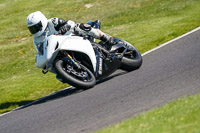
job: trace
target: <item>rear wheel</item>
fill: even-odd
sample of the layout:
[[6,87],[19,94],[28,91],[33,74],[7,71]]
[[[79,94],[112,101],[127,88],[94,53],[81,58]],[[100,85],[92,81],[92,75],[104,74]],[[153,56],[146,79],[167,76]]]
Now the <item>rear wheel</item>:
[[58,60],[54,65],[55,70],[57,74],[61,77],[63,81],[73,86],[78,88],[85,89],[91,88],[96,84],[96,80],[94,75],[88,68],[81,64],[78,64],[78,67],[73,66],[66,63],[62,60]]
[[125,54],[121,61],[121,65],[120,69],[128,71],[132,71],[140,68],[142,64],[142,57],[138,50],[133,46],[131,45],[129,46],[130,48],[126,53],[128,54]]

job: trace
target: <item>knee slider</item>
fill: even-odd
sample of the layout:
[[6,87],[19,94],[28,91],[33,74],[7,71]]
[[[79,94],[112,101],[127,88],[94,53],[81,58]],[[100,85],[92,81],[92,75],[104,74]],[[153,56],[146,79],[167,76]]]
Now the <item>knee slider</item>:
[[90,31],[92,27],[90,26],[92,25],[86,24],[81,23],[79,26],[80,29],[85,31],[88,32]]

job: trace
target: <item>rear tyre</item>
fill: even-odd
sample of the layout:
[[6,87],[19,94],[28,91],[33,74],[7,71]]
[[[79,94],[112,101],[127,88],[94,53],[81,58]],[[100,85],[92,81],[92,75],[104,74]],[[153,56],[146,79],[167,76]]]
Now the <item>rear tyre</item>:
[[131,51],[133,52],[129,54],[125,54],[121,61],[121,65],[120,69],[127,71],[132,71],[140,68],[142,64],[142,57],[138,50],[133,46],[131,45],[130,47],[132,48],[128,51],[130,52]]
[[63,60],[59,60],[54,64],[54,68],[57,74],[61,77],[63,81],[73,86],[81,89],[85,89],[92,88],[96,83],[96,79],[94,75],[88,68],[81,64],[78,65],[80,65],[79,68],[77,68],[73,67],[68,64],[64,63],[64,61]]

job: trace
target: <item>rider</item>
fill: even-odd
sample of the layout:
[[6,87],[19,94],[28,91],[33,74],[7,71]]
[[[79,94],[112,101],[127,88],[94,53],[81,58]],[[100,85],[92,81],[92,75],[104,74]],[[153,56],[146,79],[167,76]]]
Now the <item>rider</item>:
[[75,22],[70,20],[66,20],[59,18],[52,18],[48,20],[47,19],[40,11],[38,11],[30,14],[27,18],[27,27],[34,37],[34,44],[37,50],[39,51],[40,45],[42,43],[46,36],[59,34],[63,34],[72,33],[79,36],[84,36],[86,35],[91,36],[97,39],[99,39],[111,45],[113,44],[113,37],[110,36],[106,34],[98,29],[92,28],[91,25],[87,24],[82,24],[84,23],[79,24],[75,24]]

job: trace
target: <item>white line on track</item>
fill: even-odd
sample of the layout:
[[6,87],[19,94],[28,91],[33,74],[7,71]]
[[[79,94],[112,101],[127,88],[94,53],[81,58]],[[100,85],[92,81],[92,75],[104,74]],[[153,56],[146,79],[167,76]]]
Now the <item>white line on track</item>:
[[200,30],[200,27],[197,27],[197,28],[180,36],[163,44],[159,45],[158,47],[154,48],[153,49],[146,52],[141,55],[144,56],[150,53],[163,47],[167,45],[180,39],[195,32],[199,30]]
[[[199,30],[200,30],[200,27],[197,27],[197,28],[180,36],[163,44],[159,45],[158,47],[154,48],[153,49],[146,52],[141,55],[144,56],[163,47],[182,38],[195,32]],[[43,100],[48,97],[52,96],[58,93],[68,89],[72,87],[70,85],[70,87],[63,89],[57,92],[51,94],[47,96],[43,97],[39,99],[29,103],[25,105],[23,105],[8,112],[1,114],[0,113],[0,117],[10,113],[17,110],[27,107],[33,104]]]
[[57,94],[68,89],[73,88],[70,86],[68,87],[63,89],[59,91],[58,91],[46,96],[36,100],[29,103],[21,106],[10,111],[2,114],[0,114],[0,117],[10,113],[17,110],[27,107],[41,101],[49,97]]

